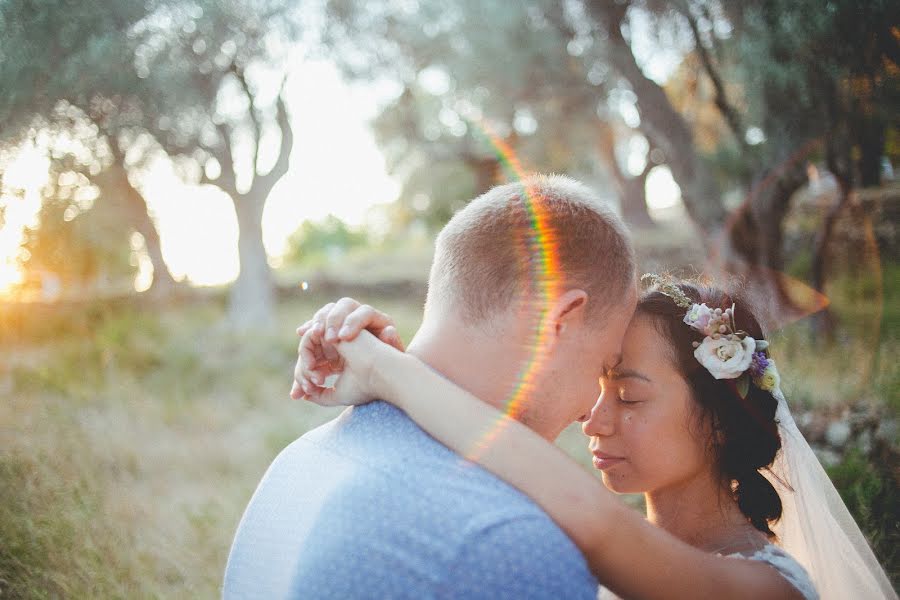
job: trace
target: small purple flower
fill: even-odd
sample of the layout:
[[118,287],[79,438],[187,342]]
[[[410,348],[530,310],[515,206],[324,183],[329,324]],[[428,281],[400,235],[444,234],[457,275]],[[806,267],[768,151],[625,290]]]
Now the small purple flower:
[[766,357],[764,352],[754,352],[749,370],[751,377],[756,378],[760,378],[768,367],[771,361]]

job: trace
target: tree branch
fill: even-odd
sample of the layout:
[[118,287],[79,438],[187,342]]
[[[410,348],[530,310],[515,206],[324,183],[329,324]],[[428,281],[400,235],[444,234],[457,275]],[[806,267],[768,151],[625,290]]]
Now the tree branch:
[[599,131],[598,150],[611,174],[620,187],[624,186],[627,179],[619,164],[615,151],[615,137],[611,125],[600,120]]
[[220,166],[220,176],[213,180],[207,176],[204,169],[199,183],[203,185],[208,184],[218,187],[228,194],[236,203],[240,195],[237,189],[233,152],[231,146],[231,128],[225,124],[215,124],[221,139],[221,144],[212,148],[203,148],[216,159]]
[[645,181],[648,176],[650,172],[656,165],[652,162],[651,158],[651,154],[654,149],[656,149],[655,145],[649,137],[645,136],[647,140],[648,144],[648,148],[646,156],[645,165],[641,173],[637,176],[641,181]]
[[673,106],[662,87],[645,75],[637,63],[630,46],[622,34],[621,27],[629,4],[620,5],[606,0],[593,0],[586,3],[586,7],[593,18],[604,26],[608,41],[608,55],[611,64],[630,85],[637,98],[637,103],[641,118],[641,130],[658,145],[665,154],[675,179],[681,189],[684,203],[693,220],[706,232],[718,231],[725,219],[725,210],[720,197],[718,187],[708,168],[697,155],[691,130],[684,118]]
[[252,189],[254,194],[258,194],[263,198],[267,197],[272,188],[289,170],[290,158],[294,142],[294,135],[284,98],[284,89],[287,75],[282,82],[276,102],[276,121],[281,134],[281,141],[278,155],[275,164],[269,172],[254,179]]
[[237,79],[249,103],[248,113],[252,126],[254,138],[254,151],[252,164],[254,179],[256,174],[258,166],[258,160],[260,149],[262,130],[261,124],[256,111],[255,97],[250,88],[244,73],[243,69],[237,66],[236,62],[233,61],[228,69]]
[[729,127],[742,150],[747,151],[747,143],[745,139],[745,133],[740,118],[735,109],[728,101],[724,84],[714,65],[700,34],[696,20],[687,5],[680,5],[680,10],[687,21],[691,30],[697,51],[706,73],[713,85],[715,92],[715,103]]
[[[713,47],[713,51],[716,57],[716,60],[721,61],[723,57],[722,45],[718,37],[713,34],[710,35]],[[714,21],[711,13],[709,4],[701,1],[700,8],[704,18],[712,25]]]

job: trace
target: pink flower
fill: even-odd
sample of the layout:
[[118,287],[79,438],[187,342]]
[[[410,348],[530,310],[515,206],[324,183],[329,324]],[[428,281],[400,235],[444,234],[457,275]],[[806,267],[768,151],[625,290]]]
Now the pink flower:
[[707,329],[711,320],[715,313],[705,304],[693,304],[686,314],[683,321],[693,328],[707,334],[711,333]]
[[696,348],[694,354],[698,361],[717,379],[736,379],[749,368],[752,361],[756,345],[754,338],[746,337],[742,340],[736,336],[730,335],[715,339],[708,337]]

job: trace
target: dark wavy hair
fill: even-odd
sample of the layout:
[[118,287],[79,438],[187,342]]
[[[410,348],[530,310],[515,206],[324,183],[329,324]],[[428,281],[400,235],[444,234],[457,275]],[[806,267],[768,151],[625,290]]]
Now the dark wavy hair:
[[[718,380],[694,358],[693,342],[702,342],[705,335],[682,322],[687,309],[678,306],[670,296],[652,288],[640,298],[636,314],[650,319],[659,333],[668,341],[674,365],[689,384],[702,423],[706,424],[710,432],[708,449],[723,484],[729,488],[740,509],[753,526],[771,538],[774,534],[768,525],[779,519],[782,513],[781,500],[773,485],[759,472],[771,466],[781,445],[775,418],[777,400],[771,393],[751,384],[745,399],[738,393],[733,380]],[[712,309],[734,307],[735,326],[757,340],[764,340],[762,328],[750,309],[744,302],[721,290],[679,281],[678,286],[693,303],[704,303]]]

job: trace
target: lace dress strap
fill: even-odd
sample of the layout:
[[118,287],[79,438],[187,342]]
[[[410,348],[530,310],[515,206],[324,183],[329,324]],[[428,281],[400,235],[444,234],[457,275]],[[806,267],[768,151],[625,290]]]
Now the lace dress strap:
[[[763,562],[773,567],[794,587],[799,591],[805,600],[819,600],[819,595],[805,569],[792,557],[779,547],[768,543],[763,549],[750,553],[733,553],[726,556]],[[598,591],[598,600],[619,600],[619,597],[606,588],[600,587]]]
[[819,595],[805,569],[792,557],[779,547],[772,544],[768,544],[763,548],[751,554],[736,553],[728,556],[763,562],[772,566],[793,586],[801,593],[805,600],[819,600]]

